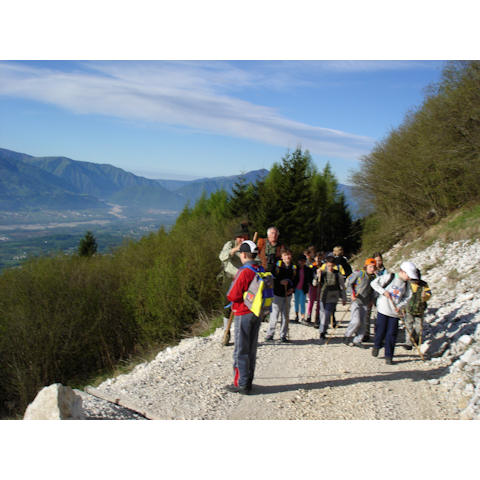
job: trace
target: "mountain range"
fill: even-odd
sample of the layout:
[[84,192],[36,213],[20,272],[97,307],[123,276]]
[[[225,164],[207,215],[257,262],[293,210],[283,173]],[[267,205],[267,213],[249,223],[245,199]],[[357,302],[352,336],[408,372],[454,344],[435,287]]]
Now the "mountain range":
[[[208,178],[186,181],[158,179],[147,179],[111,165],[79,161],[64,157],[37,157],[0,148],[0,211],[43,210],[41,209],[67,210],[108,209],[108,204],[114,203],[137,211],[150,209],[179,212],[188,202],[192,206],[202,194],[208,195],[222,188],[231,194],[232,188],[242,176],[247,183],[254,183],[268,174],[268,170],[264,169],[252,171],[239,175]],[[344,192],[349,205],[353,205],[349,186],[339,184],[340,191]]]

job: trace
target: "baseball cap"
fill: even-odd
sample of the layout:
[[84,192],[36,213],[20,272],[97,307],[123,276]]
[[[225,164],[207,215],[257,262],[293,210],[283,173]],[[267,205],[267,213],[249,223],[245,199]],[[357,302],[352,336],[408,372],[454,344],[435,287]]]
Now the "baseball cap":
[[405,261],[400,265],[400,269],[404,271],[408,276],[409,278],[414,280],[418,280],[418,275],[416,265],[411,262]]
[[364,265],[365,267],[369,265],[374,265],[376,268],[376,262],[374,258],[367,258],[365,261]]
[[246,240],[241,243],[239,250],[241,252],[245,252],[253,254],[257,254],[258,250],[257,246],[253,241],[249,240]]

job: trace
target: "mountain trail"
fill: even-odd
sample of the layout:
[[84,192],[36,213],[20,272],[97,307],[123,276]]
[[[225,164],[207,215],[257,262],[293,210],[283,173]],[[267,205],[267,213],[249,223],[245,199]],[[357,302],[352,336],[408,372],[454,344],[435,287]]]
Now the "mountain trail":
[[[377,359],[371,355],[371,343],[367,343],[368,348],[349,347],[342,343],[342,337],[349,319],[349,314],[344,315],[346,307],[340,305],[336,315],[340,321],[335,333],[331,327],[328,334],[334,334],[326,345],[319,343],[317,329],[301,324],[290,324],[290,344],[264,343],[267,323],[262,323],[257,354],[257,364],[252,395],[246,396],[226,392],[223,387],[232,382],[232,363],[233,345],[221,346],[222,328],[207,338],[198,337],[184,340],[177,346],[165,349],[151,362],[137,366],[132,372],[106,381],[97,388],[109,398],[118,397],[127,400],[129,406],[135,405],[138,412],[148,412],[150,418],[163,419],[269,419],[316,420],[341,419],[457,419],[462,398],[446,394],[436,379],[444,374],[449,363],[440,359],[423,362],[414,351],[406,351],[397,343],[393,365],[386,365],[382,349]],[[100,401],[82,393],[87,414],[90,418],[120,419],[140,417],[127,409]]]

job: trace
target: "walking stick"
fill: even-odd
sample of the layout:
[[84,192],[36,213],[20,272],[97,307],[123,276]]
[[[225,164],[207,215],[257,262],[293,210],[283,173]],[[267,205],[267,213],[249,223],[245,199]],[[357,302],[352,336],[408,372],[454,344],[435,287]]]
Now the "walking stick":
[[232,309],[223,335],[222,341],[222,345],[224,346],[228,346],[230,339],[230,330],[232,323],[234,314]]
[[[415,341],[411,333],[411,332],[407,326],[406,322],[404,320],[404,316],[400,316],[400,318],[408,334],[411,341],[415,347],[418,353],[422,360],[422,361],[426,361],[419,347]],[[396,310],[396,308],[393,302],[390,297],[388,297],[391,305],[392,305],[395,310]]]
[[350,310],[350,305],[345,311],[342,317],[342,320],[337,322],[336,326],[335,326],[331,336],[326,340],[325,345],[327,345],[330,339],[333,338],[333,337],[338,326],[344,320],[346,315]]

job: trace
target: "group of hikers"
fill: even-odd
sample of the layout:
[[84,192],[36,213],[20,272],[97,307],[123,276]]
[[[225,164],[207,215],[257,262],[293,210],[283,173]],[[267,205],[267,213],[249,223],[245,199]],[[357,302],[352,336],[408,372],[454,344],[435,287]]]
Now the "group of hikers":
[[[317,252],[313,246],[308,247],[298,258],[297,263],[292,262],[292,251],[280,242],[278,228],[274,226],[267,229],[267,238],[251,239],[248,224],[241,224],[235,234],[235,239],[226,243],[218,257],[222,261],[225,278],[230,284],[227,294],[234,323],[233,383],[224,387],[229,391],[244,394],[251,393],[255,369],[257,344],[261,322],[268,321],[265,342],[273,342],[278,323],[280,327],[280,342],[289,343],[289,323],[301,323],[319,329],[319,344],[327,343],[326,335],[329,325],[336,329],[335,311],[339,300],[345,306],[347,302],[347,292],[351,298],[349,323],[342,340],[345,344],[353,347],[368,348],[364,342],[370,341],[372,309],[376,309],[372,355],[377,358],[380,348],[384,348],[386,364],[392,365],[400,318],[403,322],[407,333],[405,348],[410,351],[414,346],[418,349],[422,342],[423,317],[431,292],[427,283],[421,279],[421,273],[412,262],[403,261],[398,272],[388,272],[384,265],[381,252],[376,252],[365,260],[362,270],[352,271],[341,246],[336,246],[331,253]],[[262,276],[269,275],[273,282],[271,313],[267,315],[253,313],[247,304],[246,292],[257,275]],[[294,299],[295,319],[289,320],[292,294]],[[225,315],[224,328],[229,334],[230,320]]]

